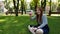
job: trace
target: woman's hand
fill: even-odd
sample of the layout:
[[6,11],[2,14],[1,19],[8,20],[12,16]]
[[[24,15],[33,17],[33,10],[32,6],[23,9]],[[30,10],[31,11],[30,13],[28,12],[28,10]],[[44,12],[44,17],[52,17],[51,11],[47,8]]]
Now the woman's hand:
[[38,29],[38,28],[33,27],[33,29],[34,31]]
[[30,10],[29,15],[31,18],[32,16],[32,12]]
[[40,29],[40,26],[38,26],[38,29]]
[[32,12],[30,10],[29,14],[30,20],[32,16]]

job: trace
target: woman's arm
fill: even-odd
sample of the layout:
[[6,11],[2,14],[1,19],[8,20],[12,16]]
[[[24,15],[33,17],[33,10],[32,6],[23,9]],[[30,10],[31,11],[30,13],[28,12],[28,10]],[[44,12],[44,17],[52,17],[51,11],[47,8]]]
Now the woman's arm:
[[30,17],[31,20],[35,20],[36,19],[36,15],[32,16],[34,17]]
[[47,21],[47,17],[48,16],[44,15],[42,17],[42,24],[37,28],[43,28],[47,23],[48,25]]

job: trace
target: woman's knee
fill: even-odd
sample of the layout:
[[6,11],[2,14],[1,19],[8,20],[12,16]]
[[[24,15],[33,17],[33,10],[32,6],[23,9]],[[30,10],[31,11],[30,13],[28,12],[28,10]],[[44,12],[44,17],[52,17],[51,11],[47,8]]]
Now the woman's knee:
[[37,29],[36,32],[36,34],[43,34],[43,30],[41,29]]

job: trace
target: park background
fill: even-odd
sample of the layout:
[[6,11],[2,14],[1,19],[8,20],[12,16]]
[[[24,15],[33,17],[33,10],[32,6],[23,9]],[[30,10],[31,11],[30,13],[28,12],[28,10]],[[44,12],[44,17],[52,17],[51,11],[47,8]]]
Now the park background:
[[60,34],[60,0],[0,0],[0,34],[31,34],[31,32],[29,32],[28,27],[28,25],[33,24],[37,24],[35,20],[33,21],[31,21],[29,16],[29,12],[32,11],[33,15],[34,15],[34,14],[36,10],[35,10],[37,6],[45,8],[44,9],[44,13],[47,15],[48,19],[48,23],[50,30],[49,34]]

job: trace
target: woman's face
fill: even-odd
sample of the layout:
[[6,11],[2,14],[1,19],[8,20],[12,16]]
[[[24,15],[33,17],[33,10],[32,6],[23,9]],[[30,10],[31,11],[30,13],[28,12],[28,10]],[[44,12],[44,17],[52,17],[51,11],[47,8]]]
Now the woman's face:
[[39,16],[41,12],[38,7],[36,10],[36,12]]

